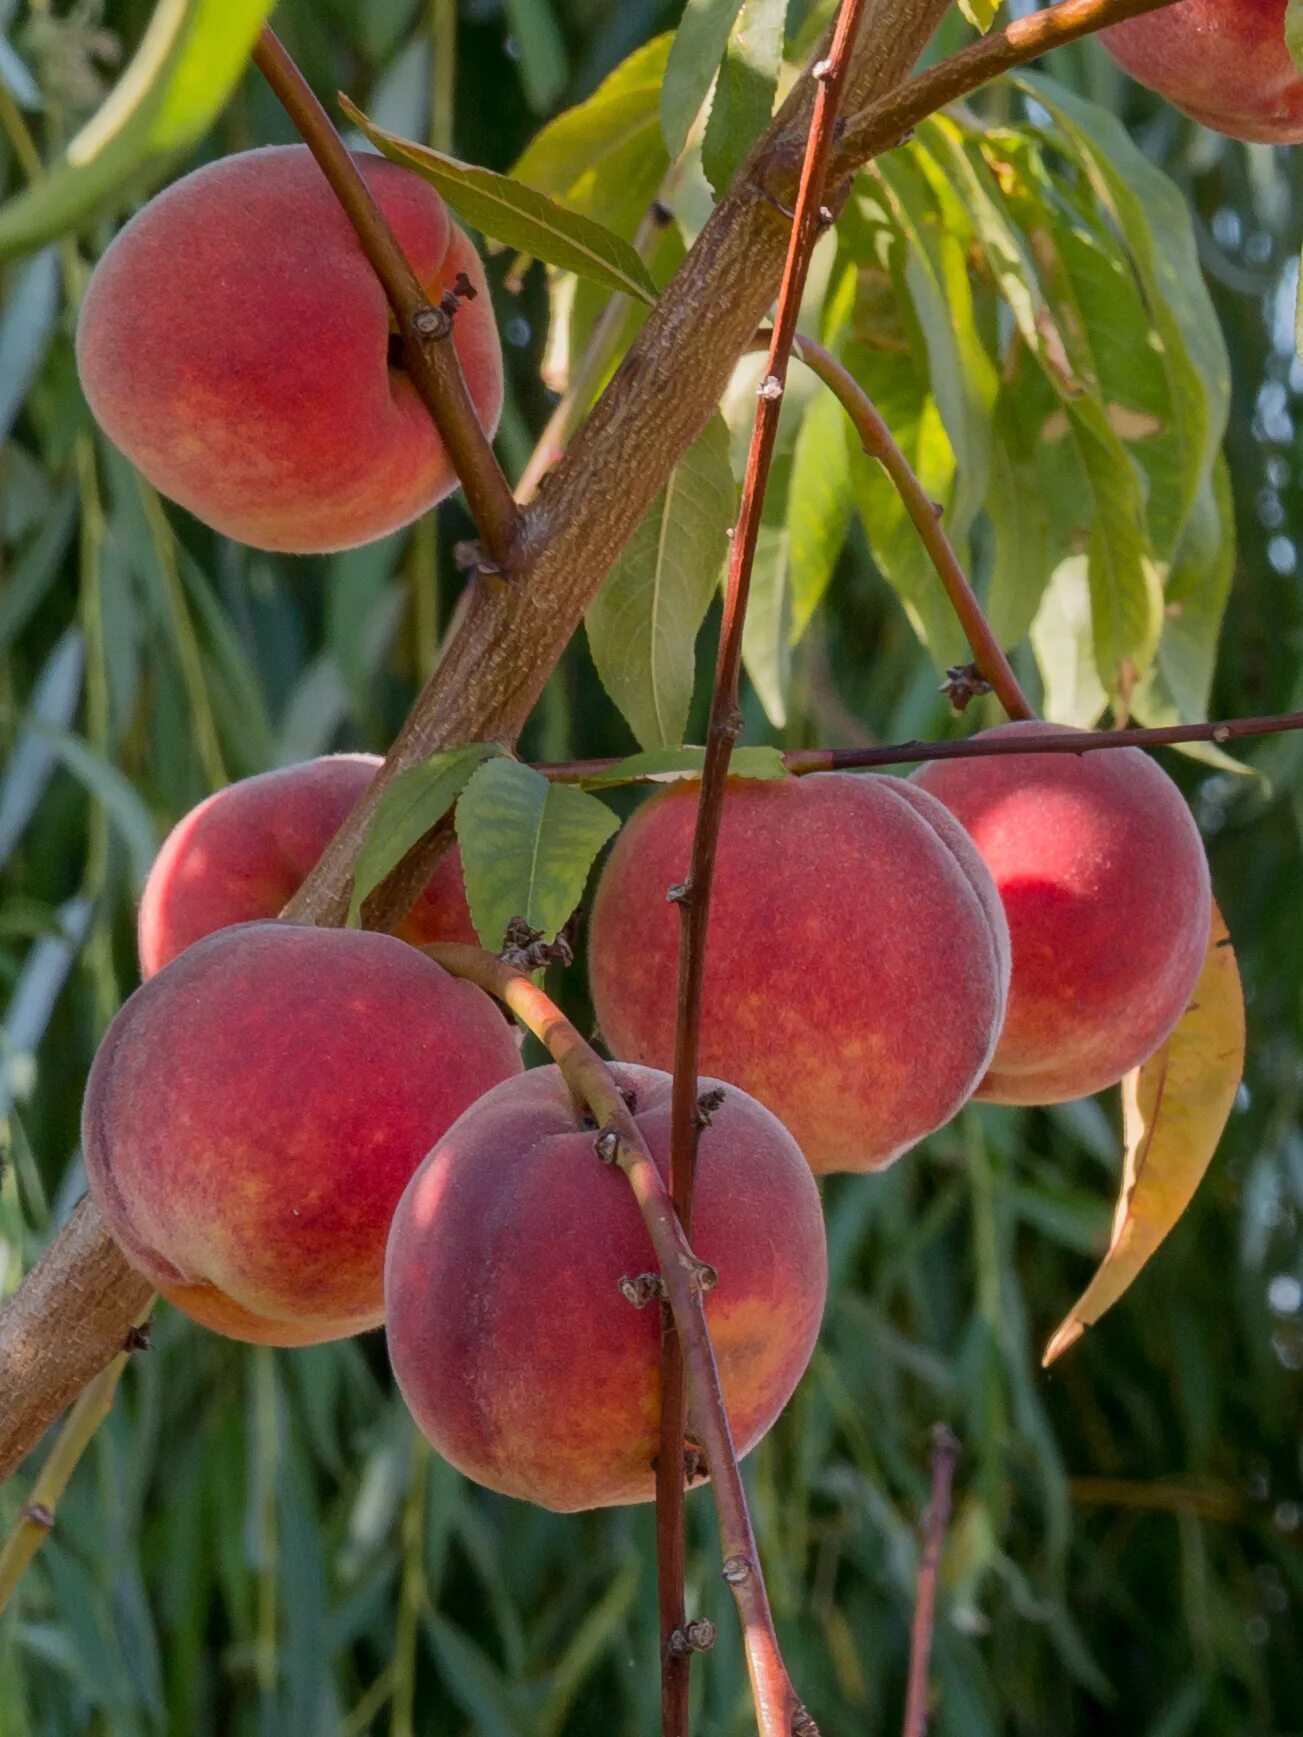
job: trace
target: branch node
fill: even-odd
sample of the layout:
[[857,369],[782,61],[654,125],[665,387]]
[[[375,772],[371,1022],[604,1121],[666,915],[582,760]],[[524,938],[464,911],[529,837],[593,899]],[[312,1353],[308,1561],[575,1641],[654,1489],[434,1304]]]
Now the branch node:
[[55,1523],[54,1512],[43,1503],[30,1503],[21,1510],[21,1518],[24,1522],[48,1532],[53,1530]]
[[707,1619],[696,1619],[672,1630],[666,1644],[668,1653],[675,1658],[685,1658],[694,1653],[709,1651],[714,1645],[716,1637],[715,1625]]
[[410,320],[412,330],[423,341],[436,342],[448,337],[452,330],[452,314],[442,303],[437,307],[427,304],[414,311]]
[[689,1272],[693,1286],[703,1295],[707,1294],[717,1286],[719,1281],[718,1271],[709,1263],[702,1261],[694,1256],[682,1255],[679,1263]]
[[973,700],[994,691],[992,685],[981,673],[975,662],[948,667],[945,680],[938,690],[947,696],[956,712],[964,713]]
[[151,1345],[152,1322],[147,1320],[137,1324],[133,1324],[128,1330],[122,1345],[123,1351],[129,1353],[149,1349]]
[[474,578],[495,578],[513,584],[513,578],[502,565],[488,555],[482,543],[474,538],[457,541],[453,549],[454,565],[461,571],[470,573]]
[[567,966],[573,963],[573,950],[562,932],[550,943],[544,939],[543,931],[534,928],[522,917],[516,916],[508,924],[499,956],[505,963],[530,974],[552,964]]
[[727,1584],[733,1587],[742,1585],[749,1581],[755,1569],[749,1558],[735,1554],[724,1561],[722,1571],[723,1577]]
[[1212,741],[1219,745],[1223,745],[1232,739],[1232,733],[1229,727],[1223,724],[1215,727],[1212,731]]
[[784,388],[782,380],[776,375],[771,373],[765,376],[757,389],[757,396],[762,400],[768,402],[775,402],[783,398]]
[[665,1300],[667,1293],[662,1278],[658,1272],[646,1272],[635,1276],[623,1275],[618,1282],[620,1292],[635,1309],[641,1310],[653,1301]]
[[594,1150],[601,1163],[612,1165],[618,1160],[620,1145],[619,1134],[614,1127],[608,1126],[600,1131],[594,1142]]
[[832,58],[824,58],[812,64],[811,71],[812,78],[820,82],[824,82],[830,77],[834,69]]
[[708,1475],[708,1466],[705,1454],[702,1448],[695,1444],[685,1446],[683,1454],[683,1465],[685,1482],[690,1486],[695,1483],[704,1480]]
[[665,895],[668,902],[686,905],[691,904],[691,883],[689,879],[673,884],[668,888]]
[[819,1728],[814,1718],[803,1705],[798,1704],[793,1710],[791,1727],[792,1737],[820,1737]]
[[702,1093],[697,1097],[695,1108],[695,1121],[698,1128],[703,1129],[711,1125],[714,1113],[722,1106],[726,1096],[725,1088],[717,1086]]

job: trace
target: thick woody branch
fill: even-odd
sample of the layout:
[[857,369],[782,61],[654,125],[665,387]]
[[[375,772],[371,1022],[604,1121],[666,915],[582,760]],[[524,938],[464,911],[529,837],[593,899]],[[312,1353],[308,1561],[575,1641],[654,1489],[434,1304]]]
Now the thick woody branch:
[[1109,26],[1172,4],[1175,0],[1062,0],[1057,4],[1015,21],[916,75],[848,118],[837,148],[836,171],[850,173],[877,154],[903,142],[921,121],[1009,70]]
[[451,338],[453,313],[431,303],[340,135],[298,68],[270,28],[264,26],[252,59],[289,115],[328,180],[388,298],[402,337],[406,369],[433,419],[462,486],[468,506],[490,556],[502,568],[508,567],[519,516],[511,491],[470,399]]
[[[340,924],[347,913],[352,861],[370,825],[382,788],[397,772],[444,747],[478,739],[513,742],[615,558],[718,403],[736,362],[763,319],[780,282],[791,226],[783,210],[795,201],[817,80],[804,76],[718,205],[619,369],[524,516],[513,568],[516,584],[480,579],[432,677],[373,784],[322,857],[292,906],[298,920]],[[852,64],[852,101],[865,104],[904,78],[949,7],[949,0],[868,0],[865,25]],[[389,926],[406,910],[430,872],[431,856],[418,847],[368,903],[367,924]]]
[[[604,1160],[616,1163],[629,1181],[651,1240],[688,1372],[693,1426],[704,1448],[718,1518],[724,1577],[734,1597],[742,1627],[760,1737],[817,1737],[816,1729],[796,1697],[781,1656],[706,1319],[701,1281],[702,1268],[676,1215],[665,1182],[609,1068],[549,998],[526,975],[481,949],[451,943],[427,946],[421,950],[453,974],[471,981],[498,998],[544,1043],[576,1098],[588,1107],[599,1129],[594,1143]],[[674,1463],[682,1481],[682,1436],[675,1445]]]
[[[794,198],[814,93],[814,80],[802,78],[725,195],[613,380],[527,513],[514,540],[513,584],[481,579],[434,676],[423,691],[373,785],[329,847],[292,906],[299,920],[340,924],[348,911],[353,859],[368,831],[381,790],[399,771],[443,747],[476,740],[513,742],[612,562],[715,407],[736,361],[763,318],[780,280],[789,226],[779,207]],[[35,1312],[28,1282],[0,1314],[0,1477],[12,1468],[86,1381],[113,1358],[145,1294],[88,1201],[43,1261],[45,1309]],[[851,100],[862,108],[903,80],[950,6],[949,0],[868,0],[866,24],[854,59]],[[431,857],[417,850],[368,905],[367,920],[379,928],[396,922],[428,875]]]

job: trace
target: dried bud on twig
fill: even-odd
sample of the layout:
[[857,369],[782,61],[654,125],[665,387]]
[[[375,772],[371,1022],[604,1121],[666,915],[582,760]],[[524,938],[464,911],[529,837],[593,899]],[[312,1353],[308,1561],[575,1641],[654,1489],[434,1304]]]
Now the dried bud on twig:
[[992,685],[983,677],[975,662],[963,665],[951,666],[946,670],[946,679],[938,690],[947,696],[956,711],[963,713],[972,701],[993,691]]

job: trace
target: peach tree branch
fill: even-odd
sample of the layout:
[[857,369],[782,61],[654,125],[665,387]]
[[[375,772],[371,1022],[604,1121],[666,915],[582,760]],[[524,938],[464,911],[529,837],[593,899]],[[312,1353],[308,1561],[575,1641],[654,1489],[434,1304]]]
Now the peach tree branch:
[[[736,360],[762,321],[781,276],[789,227],[778,206],[794,197],[815,85],[808,73],[800,79],[726,192],[618,371],[518,526],[512,584],[475,580],[468,608],[370,790],[344,823],[292,905],[298,920],[342,924],[348,909],[353,858],[367,835],[383,786],[400,771],[444,747],[477,740],[513,742],[615,557],[719,401]],[[0,1312],[0,1478],[8,1474],[87,1381],[111,1360],[148,1292],[111,1241],[93,1203],[83,1201],[29,1279]],[[949,0],[868,0],[867,21],[853,62],[852,101],[865,106],[903,81],[949,7]],[[428,875],[431,855],[417,850],[389,880],[366,915],[377,928],[395,922]]]
[[937,1581],[951,1507],[953,1480],[960,1449],[958,1440],[946,1425],[940,1424],[934,1428],[931,1464],[931,1497],[924,1524],[924,1544],[918,1569],[915,1606],[911,1630],[910,1659],[903,1737],[927,1737],[929,1674],[935,1625]]
[[1016,20],[917,74],[848,118],[838,144],[836,167],[843,174],[859,167],[874,156],[903,142],[921,121],[1007,71],[1111,25],[1173,4],[1175,0],[1061,0],[1022,19]]
[[253,52],[253,61],[295,125],[328,180],[388,298],[402,337],[407,371],[437,427],[489,555],[502,568],[508,567],[520,518],[511,489],[476,414],[450,337],[454,315],[432,305],[339,133],[298,68],[270,27],[264,27]]
[[[421,950],[450,973],[473,982],[502,1001],[547,1048],[575,1097],[588,1107],[596,1123],[595,1157],[620,1167],[632,1189],[653,1246],[691,1387],[693,1425],[704,1447],[718,1519],[724,1578],[734,1597],[742,1629],[760,1737],[818,1737],[817,1729],[800,1703],[782,1659],[703,1306],[707,1270],[693,1252],[664,1180],[609,1068],[549,997],[523,972],[482,949],[455,943],[426,945]],[[681,1435],[674,1447],[673,1464],[682,1487]]]
[[814,340],[798,332],[793,353],[836,395],[855,428],[865,452],[882,465],[916,528],[969,643],[979,673],[995,693],[1010,719],[1029,719],[1035,715],[946,534],[940,510],[928,494],[873,402],[842,362]]

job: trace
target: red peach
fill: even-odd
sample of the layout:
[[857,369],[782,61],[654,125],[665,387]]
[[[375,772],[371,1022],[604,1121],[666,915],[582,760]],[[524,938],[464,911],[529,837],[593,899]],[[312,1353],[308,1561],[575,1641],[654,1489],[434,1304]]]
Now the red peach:
[[[179,821],[163,845],[146,882],[139,913],[138,938],[142,975],[149,977],[203,935],[234,924],[277,916],[315,864],[333,835],[368,786],[381,760],[376,756],[359,754],[322,757],[237,781],[204,800]],[[465,899],[458,850],[447,851],[397,935],[415,945],[444,940],[478,944]]]
[[92,1067],[83,1108],[83,1148],[91,1191],[125,1255],[164,1295],[197,1320],[235,1338],[285,1346],[339,1338],[377,1325],[383,1317],[383,1254],[393,1208],[420,1161],[467,1106],[522,1066],[511,1028],[488,997],[388,935],[263,922],[221,930],[191,947],[129,998],[108,1030]]
[[[305,146],[258,149],[220,159],[180,179],[144,207],[106,250],[88,286],[77,330],[77,358],[83,389],[100,427],[151,482],[215,529],[255,547],[301,553],[339,550],[378,538],[412,521],[457,485],[447,451],[406,372],[389,354],[393,324],[385,295],[332,189]],[[502,401],[502,355],[483,271],[469,239],[453,224],[439,195],[417,173],[365,154],[355,159],[428,295],[436,303],[464,272],[477,297],[458,306],[452,336],[475,409],[487,431],[495,428]]]
[[[878,1169],[954,1116],[986,1071],[1002,1021],[1008,975],[1008,938],[997,895],[978,853],[941,806],[898,779],[840,773],[769,782],[732,780],[724,805],[707,947],[700,1066],[753,1094],[787,1125],[816,1172]],[[665,890],[688,874],[699,787],[684,784],[651,798],[622,830],[602,876],[592,911],[589,950],[591,993],[602,1031],[614,1054],[649,1066],[672,1066],[680,919]]]
[[1179,4],[1114,25],[1100,34],[1099,41],[1138,82],[1159,93],[1188,115],[1217,132],[1248,141],[1282,144],[1303,142],[1303,79],[1285,41],[1286,0],[1184,0]]
[[[386,1260],[387,1333],[395,1375],[417,1422],[440,1453],[481,1484],[559,1511],[652,1500],[659,1411],[659,1309],[636,1310],[621,1294],[619,1282],[656,1268],[652,1246],[630,1186],[620,1171],[603,1165],[557,1067],[543,1067],[506,1082],[473,1105],[448,1132],[411,1181],[395,1214]],[[797,1147],[773,1115],[731,1086],[700,1138],[692,1237],[695,1253],[718,1270],[719,1282],[706,1298],[706,1312],[737,1450],[747,1452],[774,1422],[806,1367],[816,1339],[826,1291],[826,1254],[818,1191]],[[633,1094],[634,1117],[663,1175],[669,1167],[671,1079],[652,1070],[616,1065],[621,1088]]]
[[[1204,962],[1210,926],[1211,896],[1207,861],[1194,820],[1173,781],[1138,748],[1118,748],[1081,755],[1035,754],[935,762],[921,766],[913,778],[950,808],[972,837],[994,879],[1008,918],[1013,961],[1008,1010],[996,1054],[977,1095],[994,1102],[1044,1104],[1081,1097],[1112,1084],[1159,1047],[1184,1012]],[[986,733],[991,737],[1036,736],[1050,726],[1020,721]]]

